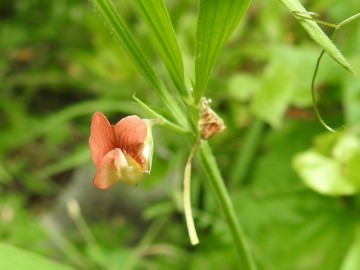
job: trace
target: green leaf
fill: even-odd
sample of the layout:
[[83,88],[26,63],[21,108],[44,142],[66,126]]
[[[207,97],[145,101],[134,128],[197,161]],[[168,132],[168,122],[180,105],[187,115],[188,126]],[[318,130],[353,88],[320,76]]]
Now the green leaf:
[[181,127],[171,122],[151,108],[139,99],[134,95],[133,98],[141,107],[151,115],[157,119],[155,120],[159,120],[160,122],[155,124],[157,124],[167,126],[167,127],[177,131],[181,133],[185,133],[188,131],[186,130],[185,130]]
[[[274,185],[274,189],[266,191],[260,185],[256,185],[256,189],[249,190],[245,187],[242,192],[237,191],[233,196],[236,209],[244,224],[244,228],[253,246],[257,247],[265,256],[257,257],[258,269],[283,270],[287,269],[328,270],[339,270],[342,262],[353,237],[353,222],[355,218],[348,209],[339,207],[339,201],[335,199],[317,195],[316,193],[293,188],[297,181],[296,180],[289,185],[281,187]],[[279,239],[286,241],[287,245],[279,245]],[[280,178],[289,177],[286,175],[281,175]],[[265,177],[263,182],[270,181]],[[354,270],[359,268],[351,268]]]
[[304,13],[305,18],[306,16],[310,19],[305,19],[298,16],[294,16],[298,21],[308,33],[312,39],[320,45],[325,50],[327,54],[331,57],[346,69],[352,73],[355,73],[354,69],[348,61],[344,57],[341,53],[329,38],[322,30],[315,21],[311,20],[311,15],[305,15],[308,12],[298,0],[280,0],[289,10],[291,12],[295,12],[293,11]]
[[188,96],[189,94],[184,83],[184,70],[183,61],[173,27],[163,0],[136,0],[138,8],[150,31],[162,58],[172,79],[174,84],[182,96]]
[[341,136],[336,144],[333,149],[333,156],[334,156],[336,160],[340,161],[340,163],[345,163],[349,161],[356,155],[360,153],[360,142],[357,137],[352,134],[348,134],[346,133],[341,135],[344,135],[342,136]]
[[349,195],[353,194],[357,192],[357,187],[352,183],[343,177],[341,164],[334,160],[330,158],[324,156],[314,151],[308,151],[298,155],[294,157],[294,167],[301,177],[306,185],[312,189],[322,194],[330,195],[334,196],[345,195]]
[[205,91],[212,69],[220,53],[226,42],[242,18],[250,3],[250,0],[213,0],[209,1],[205,0],[200,0],[199,11],[196,34],[195,53],[195,87],[194,92],[196,105],[199,102]]
[[351,270],[360,269],[360,255],[359,257],[360,251],[360,227],[357,228],[356,236],[344,260],[344,262],[341,268],[341,270]]
[[[295,169],[303,180],[305,184],[314,190],[320,193],[333,196],[346,195],[351,195],[359,192],[360,186],[360,169],[358,165],[360,162],[360,141],[355,135],[349,132],[347,132],[340,135],[335,144],[330,140],[327,134],[317,138],[318,143],[315,148],[295,156],[293,164]],[[324,155],[325,143],[328,143],[329,150],[328,155]],[[324,141],[319,150],[319,142],[322,138]]]
[[124,50],[128,55],[137,68],[154,90],[161,100],[181,126],[187,127],[187,121],[185,116],[172,95],[168,91],[158,77],[144,55],[141,50],[137,45],[129,30],[115,8],[111,0],[92,0],[95,7],[102,17],[117,41],[118,41]]
[[21,269],[34,270],[69,270],[74,269],[68,266],[57,263],[46,258],[40,256],[34,253],[29,252],[4,243],[0,243],[0,269],[9,270],[17,270]]
[[295,76],[293,69],[285,63],[275,59],[267,68],[262,79],[262,86],[256,94],[252,105],[252,109],[257,116],[271,124],[274,127],[278,127],[281,125],[283,117],[293,95],[295,86],[294,82]]
[[[291,159],[294,154],[304,149],[310,142],[319,129],[318,125],[315,121],[306,123],[307,127],[305,129],[303,121],[289,119],[284,127],[278,130],[269,130],[262,139],[261,149],[267,149],[259,155],[251,167],[251,171],[247,176],[247,184],[237,188],[233,188],[231,193],[235,208],[248,238],[252,243],[252,247],[259,248],[260,252],[267,256],[256,256],[258,269],[309,269],[338,270],[352,240],[353,236],[352,229],[357,214],[353,214],[351,206],[339,207],[339,199],[322,196],[306,189],[294,172],[291,166]],[[286,241],[287,245],[279,244],[280,239]]]

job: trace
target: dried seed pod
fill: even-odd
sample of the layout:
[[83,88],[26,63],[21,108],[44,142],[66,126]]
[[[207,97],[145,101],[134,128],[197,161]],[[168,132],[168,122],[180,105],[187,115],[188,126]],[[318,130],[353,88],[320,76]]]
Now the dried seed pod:
[[201,100],[200,105],[200,117],[198,122],[198,126],[200,131],[200,135],[201,139],[207,139],[214,135],[215,133],[219,133],[223,131],[226,127],[223,120],[210,108],[210,103],[211,101],[203,97]]

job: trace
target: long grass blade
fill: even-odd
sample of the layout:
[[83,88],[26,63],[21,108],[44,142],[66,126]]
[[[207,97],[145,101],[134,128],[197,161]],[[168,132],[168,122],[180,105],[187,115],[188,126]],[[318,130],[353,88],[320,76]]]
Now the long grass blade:
[[212,70],[215,63],[218,58],[220,53],[226,42],[242,18],[250,3],[250,0],[200,0],[199,11],[196,34],[195,55],[195,87],[194,91],[195,101],[196,105],[199,102],[205,91]]
[[189,93],[186,89],[184,82],[184,69],[183,62],[179,47],[169,15],[163,0],[135,0],[136,3],[140,12],[148,27],[163,60],[166,66],[170,76],[174,84],[182,96],[188,97]]
[[162,83],[156,74],[132,36],[125,23],[116,10],[111,0],[92,0],[93,3],[96,9],[102,17],[117,41],[118,41],[124,50],[128,55],[137,68],[152,87],[163,103],[166,106],[173,116],[181,126],[187,126],[187,121],[185,116],[178,104]]

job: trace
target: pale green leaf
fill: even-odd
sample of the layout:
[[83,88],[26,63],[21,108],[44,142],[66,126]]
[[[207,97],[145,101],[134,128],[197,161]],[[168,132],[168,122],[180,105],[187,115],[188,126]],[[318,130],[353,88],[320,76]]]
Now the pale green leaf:
[[174,84],[181,94],[183,96],[189,96],[184,84],[184,70],[182,58],[173,27],[163,0],[136,0],[138,8],[149,29],[167,69]]
[[346,69],[352,73],[356,73],[350,64],[344,57],[334,44],[329,38],[322,30],[315,21],[311,20],[311,15],[306,15],[307,11],[303,6],[298,0],[280,0],[289,10],[291,12],[300,12],[310,19],[304,19],[299,16],[295,16],[295,17],[308,33],[312,39],[320,45],[325,50],[327,54],[331,57]]
[[20,249],[5,243],[0,243],[0,269],[7,270],[18,270],[22,269],[31,270],[70,270],[74,268],[68,266],[60,264],[31,252]]
[[334,196],[347,195],[352,195],[358,191],[358,187],[343,175],[343,169],[340,163],[330,158],[323,156],[315,151],[310,150],[303,153],[297,155],[294,159],[294,167],[297,172],[300,176],[306,185],[312,189],[322,194]]
[[200,0],[199,11],[196,34],[195,55],[195,90],[194,88],[195,103],[199,102],[204,93],[212,70],[215,63],[218,58],[220,53],[226,42],[242,18],[250,3],[250,0],[214,0],[210,1],[206,0]]
[[351,131],[347,130],[339,134],[330,133],[326,133],[317,137],[314,142],[314,148],[295,156],[293,163],[295,169],[306,185],[318,192],[323,194],[336,196],[343,195],[350,195],[360,192],[360,141],[356,134]]
[[250,99],[258,88],[260,83],[257,76],[250,74],[239,73],[232,76],[230,77],[227,84],[229,94],[233,99],[244,102],[249,101]]
[[360,153],[360,142],[358,138],[353,134],[349,133],[346,133],[341,136],[336,144],[333,149],[332,153],[335,159],[339,161],[341,163],[345,163],[350,161],[356,154]]
[[284,114],[292,98],[295,86],[294,81],[295,75],[293,69],[285,63],[280,61],[274,60],[266,69],[262,79],[261,86],[254,98],[252,105],[253,112],[261,119],[269,123],[274,127],[278,127],[281,125]]

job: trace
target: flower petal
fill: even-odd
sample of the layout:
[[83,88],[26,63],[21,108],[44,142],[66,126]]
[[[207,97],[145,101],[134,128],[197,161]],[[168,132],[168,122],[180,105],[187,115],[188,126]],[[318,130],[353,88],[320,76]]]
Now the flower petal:
[[129,185],[134,186],[138,184],[141,180],[144,172],[140,165],[140,164],[129,155],[125,153],[124,153],[119,149],[117,149],[119,153],[118,157],[115,161],[115,165],[117,168],[118,175],[121,181]]
[[134,186],[139,183],[142,178],[143,174],[142,170],[140,166],[132,157],[128,155],[123,153],[118,147],[105,155],[94,177],[93,182],[94,186],[100,189],[107,189],[120,180],[125,183]]
[[142,151],[147,135],[147,126],[146,122],[137,116],[133,115],[122,119],[114,126],[114,130],[117,143],[117,146],[121,149],[127,154],[131,156],[140,166],[143,170],[147,170],[147,166],[146,161],[142,155]]
[[106,154],[102,160],[102,161],[94,177],[93,182],[94,186],[100,189],[107,189],[119,180],[119,176],[118,176],[116,163],[118,163],[119,155],[118,151],[122,152],[118,149],[114,149]]
[[91,154],[92,160],[98,169],[102,160],[107,153],[116,148],[115,144],[116,142],[115,135],[113,127],[102,112],[97,112],[93,114],[90,130],[90,134],[89,143]]

